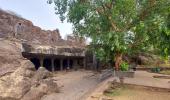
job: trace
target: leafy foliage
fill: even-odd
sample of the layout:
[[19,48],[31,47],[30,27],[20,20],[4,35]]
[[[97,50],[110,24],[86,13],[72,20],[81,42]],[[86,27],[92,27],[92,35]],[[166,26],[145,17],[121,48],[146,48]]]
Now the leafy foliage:
[[97,56],[102,60],[108,61],[111,60],[119,61],[117,56],[124,54],[130,54],[135,52],[146,51],[156,51],[166,56],[170,54],[170,14],[170,0],[48,0],[48,3],[54,3],[55,5],[56,14],[59,14],[61,21],[65,20],[67,18],[68,22],[73,23],[74,29],[74,33],[78,35],[88,37],[92,39],[91,45],[95,48],[93,49]]
[[128,63],[127,63],[123,61],[120,66],[121,71],[128,71],[129,67]]

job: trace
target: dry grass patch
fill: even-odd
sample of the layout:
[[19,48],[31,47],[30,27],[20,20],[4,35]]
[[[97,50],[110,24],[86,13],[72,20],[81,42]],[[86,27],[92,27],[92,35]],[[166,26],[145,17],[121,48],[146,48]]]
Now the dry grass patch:
[[[112,85],[109,89],[104,92],[104,95],[112,98],[115,100],[170,100],[170,89],[157,88],[153,87],[140,86],[136,85],[127,85],[129,84],[121,85],[119,84],[115,85],[116,84]],[[114,86],[116,87],[113,87]]]
[[160,74],[170,75],[170,70],[163,70],[165,71],[161,71]]

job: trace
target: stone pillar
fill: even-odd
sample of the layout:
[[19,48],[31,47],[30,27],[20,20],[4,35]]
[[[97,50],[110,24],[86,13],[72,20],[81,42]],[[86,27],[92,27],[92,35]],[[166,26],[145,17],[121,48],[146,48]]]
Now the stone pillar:
[[63,68],[63,59],[60,59],[60,69],[62,72]]
[[67,69],[70,69],[70,59],[67,59]]
[[73,69],[77,70],[78,68],[78,66],[77,59],[74,59],[73,62]]
[[52,68],[52,72],[56,71],[55,70],[54,66],[55,68],[54,63],[54,58],[51,59]]
[[43,67],[43,62],[44,58],[42,56],[40,59],[40,67]]
[[83,63],[83,68],[86,69],[86,58],[84,56]]

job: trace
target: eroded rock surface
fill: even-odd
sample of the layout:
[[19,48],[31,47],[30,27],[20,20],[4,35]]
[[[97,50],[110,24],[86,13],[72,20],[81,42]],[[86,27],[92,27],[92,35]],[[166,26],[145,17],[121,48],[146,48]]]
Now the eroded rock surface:
[[20,17],[13,14],[11,14],[7,12],[0,9],[0,38],[15,38],[23,40],[27,42],[36,44],[51,45],[56,45],[61,46],[65,45],[74,46],[85,46],[85,40],[82,38],[80,38],[72,36],[69,36],[68,35],[67,40],[63,40],[60,35],[59,30],[57,29],[50,31],[52,30],[44,30],[37,26],[34,26],[32,22],[23,18]]
[[25,94],[21,100],[40,100],[42,96],[43,96],[50,93],[55,93],[59,92],[58,86],[57,85],[52,78],[48,78],[52,76],[52,74],[45,69],[46,68],[40,67],[33,77],[32,84],[30,91],[29,91]]
[[[22,97],[22,100],[38,100],[44,95],[50,93],[55,92],[55,93],[59,91],[58,88],[57,83],[56,83],[52,80],[52,76],[50,72],[49,72],[44,68],[39,68],[39,70],[35,72],[35,68],[33,64],[28,60],[22,57],[20,46],[21,45],[19,42],[7,40],[2,40],[1,38],[0,43],[1,47],[0,48],[0,90],[0,100],[20,100]],[[54,88],[51,87],[53,86]]]

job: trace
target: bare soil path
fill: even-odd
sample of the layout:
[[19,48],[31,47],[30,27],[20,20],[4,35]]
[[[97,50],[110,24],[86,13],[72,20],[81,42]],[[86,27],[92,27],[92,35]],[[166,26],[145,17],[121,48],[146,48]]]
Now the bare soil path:
[[57,82],[61,88],[61,93],[57,93],[51,94],[45,96],[40,100],[82,100],[84,95],[89,91],[95,88],[96,86],[99,82],[97,76],[98,78],[98,75],[90,71],[74,71],[70,72],[60,72],[55,75],[57,76],[53,78],[56,80],[57,80]]

